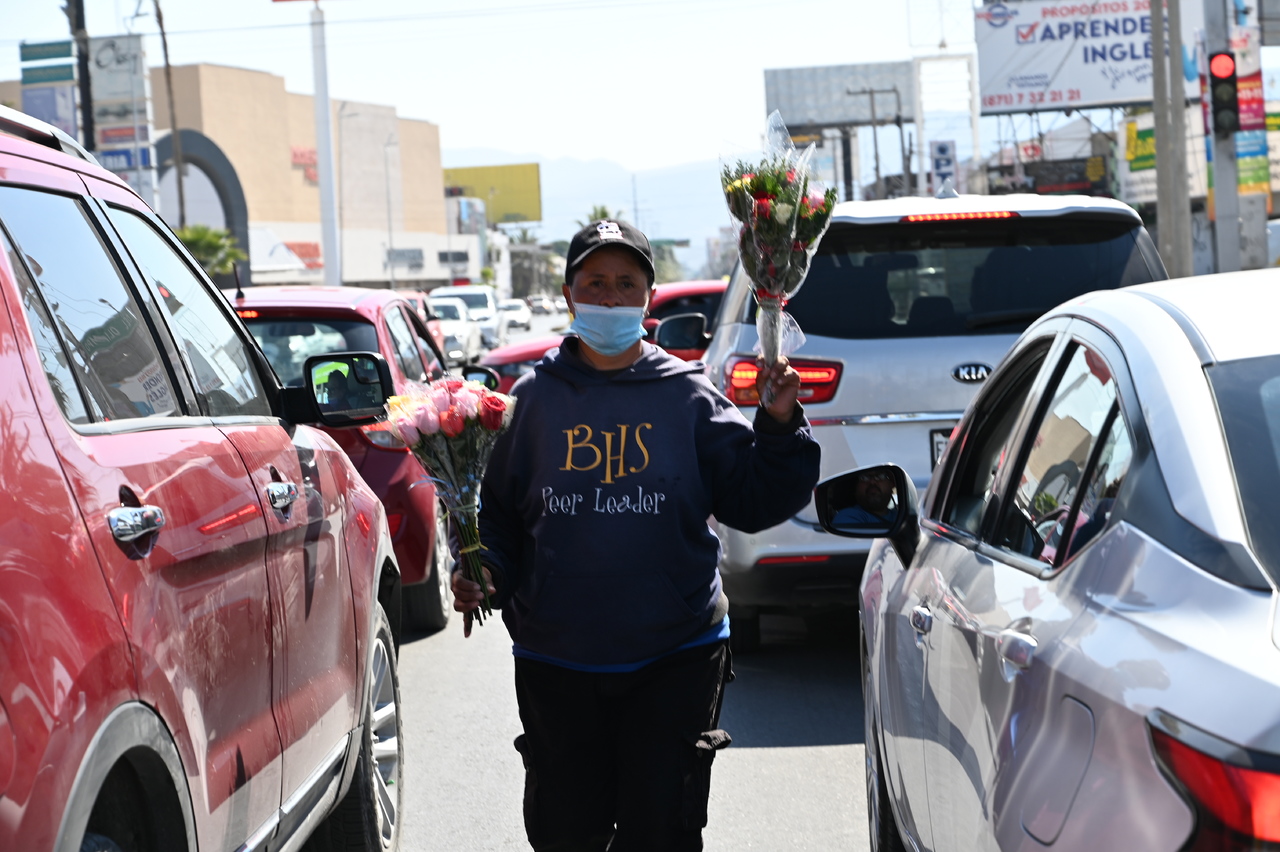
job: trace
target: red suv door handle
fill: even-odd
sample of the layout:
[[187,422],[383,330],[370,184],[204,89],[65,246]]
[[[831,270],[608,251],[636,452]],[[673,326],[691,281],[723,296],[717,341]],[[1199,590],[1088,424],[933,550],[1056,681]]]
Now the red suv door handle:
[[145,505],[137,507],[121,506],[108,513],[108,523],[113,536],[117,541],[130,542],[159,531],[165,524],[165,518],[162,510],[158,506]]
[[298,499],[298,490],[296,484],[289,482],[272,482],[267,485],[267,493],[270,504],[277,510],[283,511]]

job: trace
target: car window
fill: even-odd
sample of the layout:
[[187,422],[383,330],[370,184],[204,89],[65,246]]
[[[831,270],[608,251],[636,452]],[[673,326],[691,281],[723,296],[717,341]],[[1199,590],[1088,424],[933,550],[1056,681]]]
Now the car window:
[[1119,410],[1114,372],[1094,349],[1076,344],[1040,422],[995,538],[997,546],[1049,564],[1061,564],[1070,554],[1059,552],[1064,541],[1074,553],[1102,529],[1132,456],[1127,429]]
[[985,509],[989,502],[1000,470],[1012,460],[1014,434],[1020,416],[1036,379],[1043,367],[1048,347],[1030,356],[1000,387],[993,387],[983,399],[979,414],[964,441],[964,449],[956,464],[957,474],[945,505],[942,521],[954,527],[978,536]]
[[1205,369],[1217,401],[1251,544],[1259,560],[1274,580],[1280,580],[1280,524],[1276,523],[1273,501],[1280,490],[1280,356],[1274,355],[1215,364]]
[[[98,419],[110,420],[180,415],[172,376],[141,309],[112,260],[101,237],[79,202],[66,196],[11,187],[0,187],[0,218],[37,289],[47,320],[56,326],[68,365]],[[60,396],[66,416],[74,422],[83,422],[84,413],[66,392]],[[28,316],[40,317],[28,303]]]
[[92,422],[71,366],[74,361],[64,348],[54,328],[52,319],[22,261],[4,233],[0,230],[0,249],[3,253],[0,263],[6,265],[18,286],[24,308],[33,332],[34,341],[41,363],[54,395],[67,419],[72,423],[83,424]]
[[465,293],[449,292],[449,298],[457,298],[464,302],[464,303],[470,311],[492,311],[493,307],[491,294],[479,292],[471,292]]
[[427,366],[427,382],[439,378],[444,374],[445,369],[432,344],[432,338],[423,321],[419,320],[415,321],[415,316],[408,315],[407,319],[421,358]]
[[217,302],[213,293],[150,222],[132,210],[108,208],[110,217],[131,255],[167,310],[187,358],[198,391],[204,398],[208,413],[213,416],[254,415],[269,416],[272,410],[261,379],[254,366],[249,346]]
[[291,316],[244,318],[245,324],[262,349],[281,382],[286,386],[299,387],[304,385],[304,366],[306,359],[312,356],[344,351],[380,351],[375,327],[365,320],[315,319],[302,315]]
[[[1127,219],[1105,219],[1064,216],[862,225],[834,223],[819,245],[804,284],[786,306],[807,334],[846,339],[1019,333],[1046,310],[1085,292],[1127,286],[1166,277],[1163,270],[1150,270],[1141,249],[1147,233]],[[754,323],[754,303],[742,318]]]
[[385,313],[385,320],[395,352],[397,361],[407,379],[414,382],[423,383],[429,381],[425,364],[420,354],[417,342],[407,320],[399,308],[394,306]]
[[432,311],[435,317],[442,320],[460,320],[460,313],[458,306],[450,304],[433,302],[431,305]]
[[661,321],[667,317],[681,314],[696,313],[701,314],[710,323],[718,310],[723,292],[700,294],[679,297],[663,302],[661,306],[650,311],[650,316]]

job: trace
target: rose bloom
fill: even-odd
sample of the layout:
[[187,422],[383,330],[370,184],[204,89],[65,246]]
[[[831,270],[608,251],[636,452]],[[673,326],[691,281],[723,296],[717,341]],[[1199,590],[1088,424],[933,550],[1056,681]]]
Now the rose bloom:
[[465,427],[465,418],[461,410],[456,406],[452,406],[445,412],[441,413],[440,418],[440,427],[442,432],[448,437],[452,438],[460,435]]
[[480,395],[476,393],[473,389],[464,387],[455,394],[455,402],[467,419],[474,420],[477,416],[478,410],[480,403]]
[[405,417],[396,417],[391,420],[391,425],[395,433],[406,445],[411,447],[417,444],[421,437],[418,429],[416,428],[411,420]]
[[499,431],[503,426],[505,413],[507,406],[505,401],[497,395],[485,395],[480,403],[479,418],[482,426],[491,431]]
[[440,429],[440,423],[439,416],[433,404],[423,404],[418,407],[415,413],[415,419],[414,424],[419,432],[424,435],[429,435],[434,434]]

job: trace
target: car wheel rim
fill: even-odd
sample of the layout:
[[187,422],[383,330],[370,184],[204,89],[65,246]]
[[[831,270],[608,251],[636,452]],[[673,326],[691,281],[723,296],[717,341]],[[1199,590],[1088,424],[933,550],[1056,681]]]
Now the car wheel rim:
[[374,799],[383,849],[390,848],[394,836],[397,819],[401,766],[399,750],[399,723],[395,681],[390,654],[386,643],[380,638],[374,650],[373,677],[369,711]]

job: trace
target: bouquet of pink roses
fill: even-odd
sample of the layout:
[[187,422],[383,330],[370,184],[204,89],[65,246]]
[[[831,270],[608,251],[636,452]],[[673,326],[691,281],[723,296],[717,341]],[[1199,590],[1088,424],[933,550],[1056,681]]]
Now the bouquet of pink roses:
[[484,595],[482,607],[474,616],[483,625],[483,616],[492,613],[479,555],[478,515],[480,484],[497,438],[511,423],[515,398],[488,390],[480,383],[444,378],[410,394],[390,397],[387,402],[388,420],[392,431],[405,443],[427,470],[440,498],[456,524],[460,545],[459,554],[467,577],[478,583]]
[[777,362],[780,355],[791,353],[803,343],[803,335],[792,316],[783,312],[787,302],[801,287],[819,240],[829,225],[837,195],[833,189],[825,189],[811,175],[812,144],[803,153],[797,153],[778,111],[769,116],[767,132],[769,150],[765,159],[757,163],[740,162],[722,169],[722,187],[731,215],[740,222],[739,255],[744,270],[753,284],[758,305],[757,328],[761,355],[768,366]]

